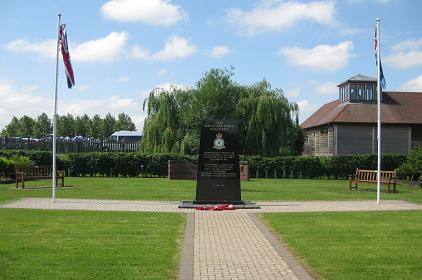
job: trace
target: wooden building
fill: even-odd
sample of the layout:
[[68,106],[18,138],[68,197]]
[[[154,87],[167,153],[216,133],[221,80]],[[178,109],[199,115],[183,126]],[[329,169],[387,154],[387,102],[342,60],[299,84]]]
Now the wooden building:
[[[339,98],[324,105],[320,108],[301,124],[305,132],[304,155],[327,156],[364,153],[369,154],[377,154],[377,104],[376,79],[362,75],[357,75],[339,84]],[[400,92],[384,91],[382,95],[381,111],[382,131],[382,152],[407,154],[414,145],[422,145],[422,92]]]

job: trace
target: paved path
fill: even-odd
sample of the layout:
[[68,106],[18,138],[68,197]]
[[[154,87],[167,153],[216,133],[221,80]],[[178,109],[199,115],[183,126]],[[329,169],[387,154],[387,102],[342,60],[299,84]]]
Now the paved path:
[[[131,211],[154,212],[194,212],[197,210],[189,209],[178,209],[179,202],[171,201],[145,201],[123,200],[105,200],[83,199],[57,199],[54,204],[50,198],[24,198],[16,201],[0,205],[0,208],[18,208],[64,210],[83,210],[106,211]],[[404,201],[394,200],[385,200],[379,205],[374,201],[319,201],[266,202],[256,202],[262,209],[253,209],[235,210],[242,212],[262,213],[269,212],[315,212],[338,211],[385,211],[408,210],[422,210],[422,204],[418,204]]]
[[234,211],[230,212],[195,212],[194,259],[194,268],[193,279],[262,279],[299,279],[280,254],[275,249],[246,212],[242,211]]
[[0,205],[0,208],[21,208],[71,210],[172,212],[187,213],[187,223],[183,245],[179,276],[182,280],[197,279],[297,279],[313,279],[289,251],[262,223],[256,216],[256,213],[275,212],[313,212],[336,211],[385,211],[408,210],[422,210],[422,205],[403,201],[382,201],[379,206],[373,201],[321,201],[299,202],[256,202],[262,209],[249,209],[219,212],[199,211],[191,209],[178,209],[178,202],[150,201],[99,200],[85,199],[57,199],[54,204],[49,198],[25,198],[20,200]]

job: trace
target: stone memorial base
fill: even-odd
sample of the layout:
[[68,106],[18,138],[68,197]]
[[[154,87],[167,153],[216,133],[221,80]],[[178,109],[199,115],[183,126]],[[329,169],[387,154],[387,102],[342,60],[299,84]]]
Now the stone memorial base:
[[249,201],[228,202],[214,203],[216,202],[211,203],[207,203],[195,201],[181,201],[178,207],[178,208],[193,209],[204,206],[214,206],[222,204],[234,204],[236,209],[260,209],[260,206],[253,202]]

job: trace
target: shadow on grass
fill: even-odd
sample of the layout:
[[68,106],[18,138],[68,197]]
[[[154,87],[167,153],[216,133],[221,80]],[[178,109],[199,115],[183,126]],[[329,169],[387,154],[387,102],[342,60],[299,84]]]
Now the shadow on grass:
[[[352,190],[350,191],[365,192],[372,193],[376,193],[377,191],[376,189],[368,188],[360,188],[357,190]],[[390,191],[392,192],[388,192],[388,190],[384,190],[381,188],[380,192],[383,193],[390,193],[394,194],[395,193],[399,193],[399,192],[396,188],[396,192]]]
[[[52,189],[52,187],[50,186],[29,186],[22,189],[21,187],[17,188],[14,187],[9,189],[23,191],[40,190],[47,189]],[[72,186],[67,186],[61,187],[62,186],[56,188],[59,189],[70,189],[74,187]]]

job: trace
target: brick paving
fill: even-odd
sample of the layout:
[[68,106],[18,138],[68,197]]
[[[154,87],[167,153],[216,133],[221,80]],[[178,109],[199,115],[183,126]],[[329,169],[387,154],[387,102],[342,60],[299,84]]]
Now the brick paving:
[[173,212],[187,213],[187,221],[179,271],[179,278],[184,280],[193,279],[197,280],[206,279],[299,279],[303,280],[312,278],[289,251],[265,226],[255,215],[256,213],[275,212],[313,212],[336,211],[386,211],[409,210],[422,210],[422,205],[404,201],[383,200],[379,206],[375,201],[320,201],[298,202],[256,202],[262,209],[248,209],[222,212],[198,211],[191,209],[177,209],[179,202],[165,201],[98,200],[88,199],[57,199],[54,204],[49,198],[24,198],[17,201],[1,204],[0,208],[18,208],[62,210],[120,211]]
[[284,279],[288,280],[298,279],[292,270],[264,236],[245,211],[219,212],[213,212],[197,211],[195,215],[194,258],[194,279]]

